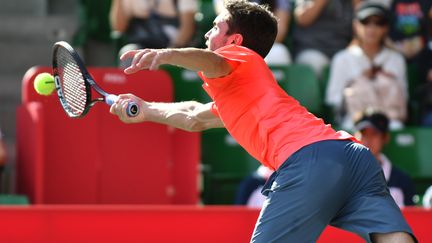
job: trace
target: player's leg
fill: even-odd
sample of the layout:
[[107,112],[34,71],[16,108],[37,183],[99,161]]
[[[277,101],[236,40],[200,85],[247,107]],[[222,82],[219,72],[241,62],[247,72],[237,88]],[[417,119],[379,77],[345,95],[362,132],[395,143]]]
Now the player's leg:
[[413,243],[415,242],[411,236],[410,234],[403,232],[393,232],[389,233],[372,233],[371,236],[372,242],[377,243]]
[[344,189],[349,179],[345,174],[344,156],[343,149],[346,141],[327,141],[312,144],[303,148],[291,156],[269,180],[264,188],[264,192],[268,193],[268,197],[264,203],[252,237],[252,242],[264,243],[275,242],[315,242],[321,233],[344,204],[344,198],[348,197]]
[[391,196],[387,188],[385,179],[381,168],[371,153],[364,146],[354,143],[346,148],[347,163],[352,168],[347,172],[352,182],[348,187],[350,196],[336,217],[332,220],[331,225],[353,232],[361,236],[368,242],[394,242],[387,240],[401,236],[400,240],[410,239],[412,241],[400,241],[403,242],[413,242],[414,239],[412,231],[406,222],[399,208]]

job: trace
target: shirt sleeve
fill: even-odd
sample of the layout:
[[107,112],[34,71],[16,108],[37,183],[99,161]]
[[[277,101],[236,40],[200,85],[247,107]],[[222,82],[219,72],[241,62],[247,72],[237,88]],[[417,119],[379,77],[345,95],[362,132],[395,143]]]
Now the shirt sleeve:
[[212,78],[208,78],[204,76],[202,72],[199,72],[199,74],[202,78],[206,80],[207,83],[210,83],[214,85],[218,84],[222,85],[232,79],[229,77],[233,76],[233,74],[240,65],[247,62],[251,55],[247,52],[240,51],[233,45],[228,45],[230,46],[222,47],[214,52],[222,56],[228,63],[232,68],[232,69],[231,73],[223,77]]

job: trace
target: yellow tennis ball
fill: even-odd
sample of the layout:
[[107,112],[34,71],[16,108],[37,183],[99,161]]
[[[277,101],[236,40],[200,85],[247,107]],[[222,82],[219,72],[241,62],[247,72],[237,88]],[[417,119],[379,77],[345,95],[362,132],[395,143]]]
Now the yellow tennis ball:
[[41,95],[50,95],[55,89],[55,85],[53,76],[49,73],[45,72],[37,75],[34,80],[34,87],[37,93]]

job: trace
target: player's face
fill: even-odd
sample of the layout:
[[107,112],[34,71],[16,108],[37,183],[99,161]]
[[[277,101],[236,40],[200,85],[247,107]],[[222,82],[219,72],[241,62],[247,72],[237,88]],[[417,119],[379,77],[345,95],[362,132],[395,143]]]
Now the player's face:
[[387,136],[374,128],[370,127],[368,127],[357,133],[356,136],[365,146],[369,148],[372,153],[376,156],[378,156],[381,152],[387,140]]
[[208,49],[213,51],[217,49],[226,45],[231,44],[231,36],[226,34],[228,30],[228,25],[227,21],[229,16],[229,13],[225,10],[224,9],[216,18],[213,23],[213,28],[208,31],[204,36],[206,40],[206,45]]

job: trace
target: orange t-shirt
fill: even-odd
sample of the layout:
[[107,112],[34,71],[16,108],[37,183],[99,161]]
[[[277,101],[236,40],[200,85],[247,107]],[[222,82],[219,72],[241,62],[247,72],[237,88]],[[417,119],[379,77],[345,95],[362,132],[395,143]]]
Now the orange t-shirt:
[[233,68],[232,72],[226,76],[218,78],[206,78],[202,72],[198,73],[204,82],[203,87],[214,101],[213,111],[223,122],[229,132],[244,149],[263,164],[275,170],[292,154],[304,146],[321,140],[340,139],[349,139],[356,141],[353,136],[343,131],[337,132],[324,122],[310,113],[293,98],[288,95],[277,83],[262,57],[248,48],[235,45],[229,45],[214,51],[225,58]]

